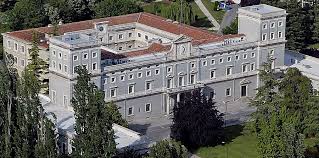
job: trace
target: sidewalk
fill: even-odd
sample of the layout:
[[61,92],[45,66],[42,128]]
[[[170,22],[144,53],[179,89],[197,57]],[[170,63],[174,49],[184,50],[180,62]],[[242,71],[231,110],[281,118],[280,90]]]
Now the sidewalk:
[[201,0],[195,0],[195,2],[198,6],[200,9],[205,15],[208,19],[214,26],[213,30],[217,30],[217,31],[220,29],[220,25],[210,13],[202,2]]

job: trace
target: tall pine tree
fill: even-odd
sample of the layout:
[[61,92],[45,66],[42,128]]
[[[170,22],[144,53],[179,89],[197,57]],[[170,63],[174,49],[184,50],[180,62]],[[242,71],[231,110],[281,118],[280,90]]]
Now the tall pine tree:
[[116,145],[114,139],[114,132],[112,129],[112,119],[108,111],[106,105],[104,101],[104,95],[90,80],[90,76],[87,71],[87,70],[80,66],[76,71],[78,73],[77,82],[74,87],[74,96],[71,101],[75,112],[75,116],[76,122],[75,127],[76,135],[74,139],[74,143],[75,151],[72,151],[72,155],[75,157],[94,157],[109,158],[115,155]]

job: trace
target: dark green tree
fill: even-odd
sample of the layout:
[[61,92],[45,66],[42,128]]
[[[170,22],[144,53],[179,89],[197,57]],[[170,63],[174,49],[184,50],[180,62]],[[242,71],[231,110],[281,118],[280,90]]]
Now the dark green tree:
[[3,12],[8,11],[6,10],[11,10],[14,6],[17,1],[15,0],[0,0],[0,11]]
[[158,142],[150,148],[150,152],[148,157],[146,158],[186,158],[188,157],[188,153],[186,148],[179,142],[177,142],[173,140],[163,140]]
[[191,3],[187,1],[183,0],[175,0],[177,1],[173,2],[168,6],[162,6],[161,9],[161,13],[160,15],[166,18],[187,24],[192,24],[195,20],[195,15],[193,12]]
[[68,4],[73,11],[74,14],[72,14],[73,21],[79,21],[92,19],[94,16],[94,10],[93,10],[96,3],[96,1],[94,0],[67,0]]
[[116,145],[114,139],[114,132],[112,129],[112,119],[107,110],[108,109],[105,105],[103,93],[90,81],[90,74],[88,74],[87,70],[80,66],[75,72],[78,73],[77,82],[74,87],[74,96],[71,101],[75,112],[75,116],[76,120],[75,127],[76,134],[73,144],[76,150],[71,153],[75,157],[97,157],[108,158],[114,156],[116,149]]
[[186,99],[178,103],[173,109],[173,123],[171,127],[171,137],[178,141],[181,141],[186,147],[191,148],[196,148],[201,146],[205,146],[216,145],[222,142],[224,138],[223,133],[223,115],[219,112],[211,99],[207,99],[199,90],[194,90],[194,91],[186,95]]
[[294,106],[294,103],[287,104],[286,100],[285,95],[282,95],[278,90],[281,84],[277,79],[273,69],[271,68],[272,59],[268,58],[267,62],[262,65],[263,69],[260,70],[260,78],[262,82],[262,86],[258,88],[258,92],[255,98],[251,101],[251,105],[257,107],[257,110],[254,115],[254,124],[258,142],[257,141],[257,146],[258,152],[260,157],[270,157],[277,158],[275,157],[291,158],[289,157],[303,158],[304,149],[303,140],[303,135],[295,129],[297,122],[298,124],[298,119],[295,119],[289,112],[289,107]]
[[19,30],[29,28],[33,28],[47,25],[49,22],[48,18],[45,13],[44,5],[44,1],[42,0],[19,0],[15,5],[13,9],[8,12],[8,21],[7,19],[8,24],[12,30]]
[[124,127],[128,127],[128,122],[124,119],[123,118],[119,111],[119,109],[116,104],[112,103],[114,102],[109,102],[111,103],[106,104],[107,108],[107,110],[111,118],[113,123],[120,125]]
[[106,17],[122,15],[139,12],[143,11],[142,10],[142,8],[137,4],[135,0],[101,0],[101,2],[97,3],[96,4],[94,9],[96,17]]
[[47,93],[48,91],[48,81],[47,81],[42,77],[48,73],[48,66],[46,62],[42,59],[39,56],[39,49],[38,45],[39,39],[37,32],[33,31],[32,38],[32,46],[29,52],[30,58],[30,62],[28,65],[28,69],[34,72],[35,76],[36,74],[37,81],[40,85],[40,89],[42,93]]

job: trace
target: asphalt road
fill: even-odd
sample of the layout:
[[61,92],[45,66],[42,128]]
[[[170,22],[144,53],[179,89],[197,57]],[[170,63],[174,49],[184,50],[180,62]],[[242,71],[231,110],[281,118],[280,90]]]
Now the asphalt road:
[[230,26],[230,25],[235,18],[237,17],[237,13],[239,6],[238,4],[233,4],[232,7],[232,9],[227,11],[225,14],[221,23],[220,26],[218,33],[220,33],[221,34],[223,29],[228,26]]

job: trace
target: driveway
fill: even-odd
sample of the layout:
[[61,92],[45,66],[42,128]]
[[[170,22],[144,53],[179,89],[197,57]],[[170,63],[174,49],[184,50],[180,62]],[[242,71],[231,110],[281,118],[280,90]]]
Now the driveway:
[[220,33],[221,34],[223,29],[227,27],[228,26],[230,26],[233,20],[237,17],[237,13],[239,6],[238,4],[234,4],[230,7],[232,7],[232,9],[227,11],[224,16],[219,29],[218,33]]

